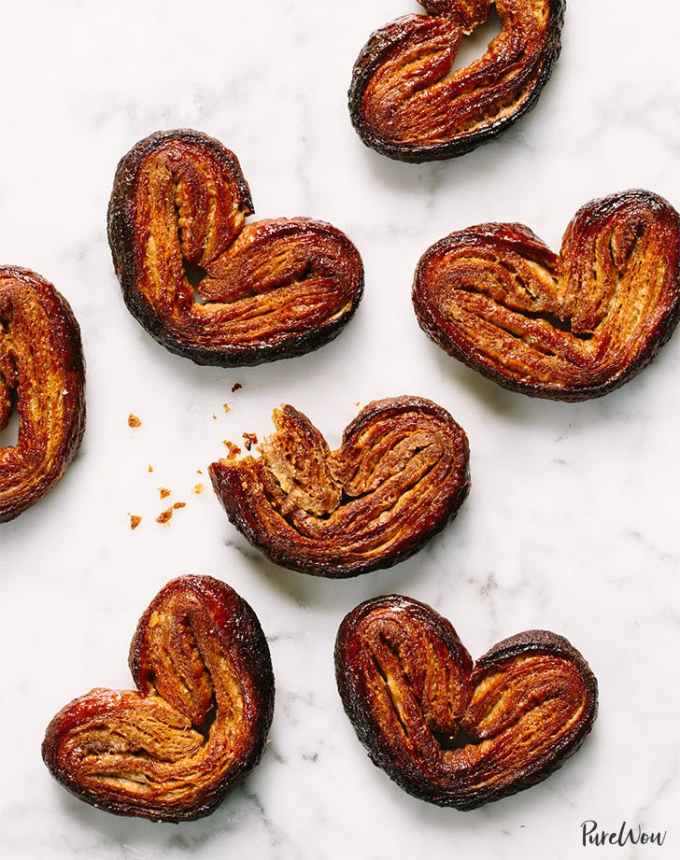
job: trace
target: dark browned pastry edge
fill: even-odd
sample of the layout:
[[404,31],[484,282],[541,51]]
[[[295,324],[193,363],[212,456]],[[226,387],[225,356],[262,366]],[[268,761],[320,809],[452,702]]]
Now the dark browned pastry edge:
[[55,473],[36,488],[29,498],[13,507],[0,511],[0,523],[6,523],[15,519],[42,499],[63,477],[79,451],[85,433],[86,423],[85,379],[86,374],[80,327],[68,301],[50,282],[31,270],[20,266],[0,266],[0,274],[4,277],[15,278],[39,285],[51,293],[50,299],[54,304],[54,316],[60,315],[59,323],[61,332],[67,344],[68,354],[62,355],[68,367],[80,381],[79,390],[73,393],[77,402],[71,423],[70,431],[63,443],[58,468]]
[[[255,214],[250,189],[237,158],[218,141],[203,133],[189,128],[156,132],[136,144],[120,161],[117,168],[107,214],[108,238],[115,270],[121,285],[124,301],[131,314],[152,337],[170,352],[191,360],[198,365],[227,367],[254,366],[276,360],[298,357],[327,344],[334,340],[354,315],[363,295],[363,276],[351,309],[335,322],[326,323],[286,343],[216,350],[189,346],[173,337],[146,301],[135,289],[135,252],[132,240],[135,226],[134,191],[138,170],[146,157],[168,140],[183,140],[209,146],[222,164],[234,177],[241,197],[242,209],[245,216]],[[344,233],[331,225],[320,221],[311,221],[317,228],[326,230],[355,251],[354,247]],[[309,219],[296,219],[303,222]]]
[[380,64],[383,54],[397,45],[402,33],[397,32],[388,37],[385,33],[386,28],[382,28],[373,33],[359,55],[354,67],[348,97],[350,114],[353,126],[366,146],[389,158],[408,163],[420,163],[451,159],[465,155],[497,137],[535,107],[561,53],[561,35],[566,7],[566,0],[551,0],[551,13],[553,18],[551,38],[546,50],[544,65],[533,93],[524,105],[514,114],[497,121],[487,128],[447,143],[424,146],[387,143],[371,131],[362,119],[361,104],[365,88],[372,74]]
[[377,606],[391,607],[408,606],[426,620],[453,652],[464,649],[452,624],[426,604],[411,598],[393,594],[365,601],[345,616],[338,630],[334,652],[336,679],[339,694],[345,711],[361,743],[366,749],[373,764],[381,769],[406,792],[420,800],[444,807],[451,807],[461,811],[468,811],[515,794],[540,783],[561,767],[581,746],[591,731],[598,712],[598,683],[588,663],[566,638],[548,631],[540,630],[525,631],[498,642],[474,663],[473,674],[493,661],[536,652],[546,652],[563,656],[575,662],[582,676],[592,710],[573,739],[565,738],[551,754],[523,773],[520,779],[504,789],[479,792],[474,799],[455,798],[449,794],[435,791],[431,784],[419,777],[415,768],[409,774],[396,767],[390,749],[383,744],[381,735],[357,690],[360,680],[343,655],[358,623]]
[[[210,465],[209,471],[215,492],[223,507],[231,524],[241,532],[251,544],[261,551],[272,563],[291,570],[322,578],[345,579],[353,578],[382,569],[388,569],[406,560],[415,554],[457,516],[459,510],[469,493],[471,486],[469,463],[469,446],[464,433],[468,454],[467,480],[452,499],[446,513],[425,532],[420,533],[408,546],[398,552],[367,562],[344,566],[301,563],[298,557],[284,550],[276,551],[268,542],[268,537],[258,529],[256,519],[247,517],[248,505],[236,504],[235,499],[246,498],[238,478],[231,473],[218,470],[219,463]],[[385,409],[394,409],[394,401],[400,401],[399,411],[406,411],[414,407],[425,408],[446,420],[454,420],[446,410],[430,401],[415,396],[405,396],[384,401],[376,401],[376,409],[369,411],[365,410],[348,425],[343,434],[343,440]]]
[[[569,403],[581,402],[602,397],[618,389],[630,381],[649,365],[673,334],[680,320],[680,270],[678,274],[678,288],[676,301],[635,362],[621,374],[604,384],[593,387],[562,391],[530,383],[518,383],[508,379],[501,373],[493,371],[464,350],[443,332],[437,324],[431,311],[420,298],[419,281],[424,264],[430,257],[446,252],[457,244],[466,231],[462,230],[453,233],[432,245],[423,255],[418,264],[414,278],[412,297],[414,309],[419,325],[432,341],[449,355],[505,389],[531,397]],[[658,201],[672,209],[671,204],[660,196],[642,189],[634,189],[622,194],[614,194],[585,204],[581,210],[596,203],[603,209],[622,198],[631,199],[637,198],[646,205]],[[497,226],[492,223],[479,226],[475,229]]]
[[[42,758],[53,777],[70,793],[96,808],[120,816],[149,819],[155,822],[177,823],[196,820],[212,814],[222,802],[233,786],[260,762],[273,718],[275,692],[273,672],[268,644],[254,610],[237,592],[225,583],[208,576],[188,575],[176,578],[165,585],[153,600],[140,619],[130,646],[129,667],[134,680],[141,693],[146,688],[146,677],[142,664],[143,634],[151,614],[162,598],[170,591],[189,586],[196,592],[206,594],[211,598],[234,604],[240,615],[237,623],[241,629],[240,646],[253,678],[259,685],[258,692],[262,710],[262,719],[249,756],[241,763],[237,770],[229,772],[223,783],[196,805],[182,814],[168,815],[161,806],[153,813],[141,811],[131,805],[115,802],[93,801],[91,794],[82,790],[61,772],[56,762],[62,717],[80,700],[76,699],[64,707],[49,723],[42,746]],[[218,595],[221,590],[226,598]]]

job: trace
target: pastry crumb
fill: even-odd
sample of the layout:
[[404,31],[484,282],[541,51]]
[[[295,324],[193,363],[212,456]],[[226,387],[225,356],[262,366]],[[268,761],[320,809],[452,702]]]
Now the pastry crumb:
[[237,391],[243,388],[242,384],[238,382],[235,382],[231,389],[232,393]]
[[132,531],[138,528],[142,521],[142,517],[137,515],[130,515],[130,527]]
[[149,473],[153,473],[154,472],[154,468],[153,466],[149,464],[147,468],[147,472]]
[[253,445],[257,445],[258,439],[257,434],[253,433],[244,432],[243,434],[244,444],[247,451],[251,450]]
[[186,507],[186,503],[184,502],[179,501],[174,503],[173,508],[176,510],[182,509],[182,508]]
[[133,429],[136,429],[142,426],[142,422],[140,418],[134,414],[130,413],[128,417],[128,426]]
[[171,519],[173,515],[173,508],[169,508],[161,513],[156,519],[156,522],[162,525],[168,524]]
[[241,452],[241,448],[228,440],[224,440],[223,443],[227,449],[228,453],[228,458],[233,459],[237,457]]
[[198,483],[194,486],[193,490],[194,494],[199,495],[203,493],[204,489],[204,485],[202,483]]
[[203,470],[201,469],[197,469],[196,472],[199,475],[203,475]]
[[228,403],[224,403],[223,406],[224,411],[225,413],[229,413],[231,411],[231,407]]
[[161,487],[160,489],[159,487],[159,494],[161,499],[165,499],[171,495],[171,490],[165,487]]

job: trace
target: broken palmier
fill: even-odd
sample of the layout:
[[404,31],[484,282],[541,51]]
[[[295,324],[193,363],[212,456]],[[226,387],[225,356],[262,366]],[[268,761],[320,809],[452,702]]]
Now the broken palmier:
[[114,263],[128,309],[144,328],[166,348],[199,364],[224,366],[252,365],[303,354],[331,341],[351,318],[360,300],[363,287],[363,266],[358,251],[343,233],[326,223],[301,218],[267,220],[246,224],[246,217],[254,212],[249,189],[236,156],[215,140],[194,130],[158,132],[141,141],[121,160],[116,173],[108,216],[108,232]]
[[374,33],[360,54],[354,68],[349,100],[352,122],[365,144],[386,156],[408,162],[423,162],[462,156],[506,129],[535,105],[559,55],[565,0],[496,0],[495,5],[502,27],[480,59],[460,69],[455,69],[456,57],[463,39],[488,21],[493,0],[419,0],[428,15],[406,15]]
[[140,621],[131,645],[129,663],[138,691],[96,689],[69,704],[53,718],[47,730],[42,750],[44,761],[54,777],[80,799],[112,813],[171,822],[197,819],[213,812],[235,781],[258,763],[271,725],[274,701],[274,681],[268,645],[257,618],[250,606],[228,585],[207,576],[185,576],[169,582],[153,600]]
[[21,267],[0,266],[0,430],[4,430],[16,409],[19,428],[17,445],[0,447],[0,523],[14,519],[44,496],[63,475],[78,450],[85,429],[85,373],[79,326],[67,301],[53,286],[38,275]]
[[305,416],[287,404],[273,411],[276,432],[259,446],[261,457],[225,458],[209,467],[213,486],[231,522],[275,563],[297,571],[330,578],[347,578],[394,565],[416,552],[455,515],[469,492],[469,450],[466,434],[444,409],[420,397],[401,397],[369,403],[344,431],[341,448],[331,452],[323,436]]
[[597,682],[584,658],[562,637],[546,631],[527,631],[498,643],[474,664],[451,624],[431,608],[410,598],[394,595],[366,601],[347,615],[340,626],[335,647],[336,678],[344,708],[371,760],[409,794],[437,805],[467,810],[508,796],[542,781],[578,749],[591,729],[597,713]]
[[564,401],[578,401],[601,396],[624,384],[647,365],[674,331],[680,312],[680,216],[665,200],[646,191],[630,191],[591,202],[579,211],[564,235],[561,253],[558,257],[526,227],[516,224],[487,224],[456,232],[433,245],[422,257],[416,271],[413,292],[414,309],[423,330],[448,353],[503,386],[528,395]]

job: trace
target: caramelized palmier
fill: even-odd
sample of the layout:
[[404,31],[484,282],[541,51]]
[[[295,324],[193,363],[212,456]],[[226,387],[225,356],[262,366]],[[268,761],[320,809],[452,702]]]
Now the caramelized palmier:
[[579,748],[593,726],[597,710],[597,682],[585,660],[563,637],[544,631],[527,631],[500,642],[474,663],[451,624],[429,607],[409,598],[396,595],[369,600],[345,616],[338,633],[335,652],[337,684],[344,708],[370,758],[408,793],[434,804],[468,810],[512,794],[542,781]]
[[0,522],[11,521],[44,496],[63,475],[77,452],[85,429],[85,373],[79,326],[68,303],[53,286],[38,275],[22,267],[0,267],[0,430],[5,429],[12,414],[16,410],[19,427],[18,442],[15,446],[0,447]]
[[351,577],[396,564],[416,552],[455,515],[469,491],[469,450],[466,434],[447,412],[430,401],[415,397],[401,397],[369,403],[345,430],[341,447],[333,452],[308,418],[289,405],[274,410],[276,433],[260,445],[261,457],[228,458],[212,464],[210,470],[213,486],[232,523],[276,564],[313,575],[335,578]]
[[345,235],[329,224],[302,218],[245,222],[253,210],[249,189],[236,156],[212,138],[192,130],[179,130],[154,134],[137,144],[119,163],[109,208],[108,229],[114,264],[128,309],[148,332],[169,350],[204,365],[234,366],[249,365],[304,354],[332,340],[354,314],[363,290],[363,264],[355,247]]
[[487,21],[494,0],[418,0],[429,15],[406,15],[373,34],[355,64],[349,98],[352,121],[364,143],[386,156],[403,161],[422,162],[461,156],[505,130],[535,105],[559,55],[565,0],[496,0],[495,5],[502,27],[480,59],[458,70],[454,65],[462,40]]
[[603,395],[624,384],[649,363],[674,330],[680,314],[680,216],[664,199],[645,191],[629,191],[589,203],[579,211],[567,229],[559,257],[525,226],[514,224],[487,224],[456,232],[433,245],[420,260],[414,280],[413,303],[421,327],[442,349],[505,387],[532,396],[568,401],[579,401]]
[[55,778],[80,799],[115,814],[173,822],[200,818],[213,812],[235,780],[255,766],[260,759],[272,719],[274,699],[274,681],[268,645],[254,611],[232,588],[208,576],[185,576],[168,583],[153,600],[140,621],[130,649],[130,667],[138,691],[95,689],[67,705],[49,724],[43,745],[43,759]]

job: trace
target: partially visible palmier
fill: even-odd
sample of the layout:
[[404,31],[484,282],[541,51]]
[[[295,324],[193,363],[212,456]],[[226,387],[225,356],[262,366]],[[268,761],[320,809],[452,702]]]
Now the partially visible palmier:
[[391,158],[411,162],[431,161],[463,155],[505,130],[535,105],[559,56],[565,0],[496,0],[495,4],[502,27],[480,59],[458,70],[454,66],[462,40],[488,20],[493,0],[419,0],[429,15],[406,15],[374,33],[355,64],[349,98],[352,122],[366,145]]
[[0,431],[6,427],[12,414],[16,411],[19,426],[18,441],[14,446],[0,447],[0,523],[12,520],[43,497],[63,475],[77,452],[85,429],[85,371],[79,326],[67,301],[52,285],[35,273],[19,267],[0,267]]

